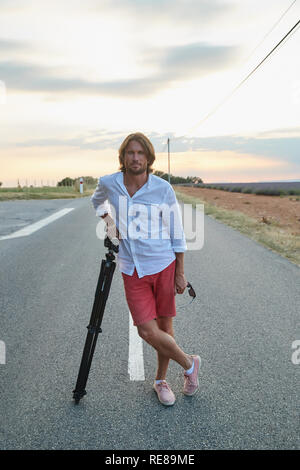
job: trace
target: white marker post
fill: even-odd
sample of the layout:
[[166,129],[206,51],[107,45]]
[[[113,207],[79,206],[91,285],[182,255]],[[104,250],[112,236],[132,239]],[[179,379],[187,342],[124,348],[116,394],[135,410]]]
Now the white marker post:
[[82,195],[83,191],[83,179],[84,178],[80,177],[80,192]]

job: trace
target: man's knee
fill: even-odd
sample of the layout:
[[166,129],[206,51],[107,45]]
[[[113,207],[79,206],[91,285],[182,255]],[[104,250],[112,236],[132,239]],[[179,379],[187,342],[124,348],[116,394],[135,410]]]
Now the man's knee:
[[139,336],[147,342],[151,342],[156,338],[158,329],[155,324],[155,326],[153,325],[143,324],[137,327]]

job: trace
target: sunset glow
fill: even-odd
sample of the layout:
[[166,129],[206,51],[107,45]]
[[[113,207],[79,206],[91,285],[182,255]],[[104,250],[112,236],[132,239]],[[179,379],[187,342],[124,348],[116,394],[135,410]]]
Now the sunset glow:
[[205,122],[201,122],[266,55],[300,18],[300,3],[296,3],[252,55],[249,55],[292,2],[288,0],[263,1],[209,0],[146,0],[142,2],[135,0],[89,0],[83,3],[77,0],[71,3],[64,1],[1,1],[0,32],[0,163],[1,167],[0,180],[4,186],[16,186],[18,179],[22,185],[49,181],[52,185],[66,176],[75,177],[85,175],[97,176],[118,171],[118,148],[127,134],[136,131],[144,132],[153,142],[157,157],[154,168],[167,172],[168,166],[166,147],[167,137],[171,139],[171,173],[180,176],[196,175],[206,182],[231,182],[300,180],[300,82],[299,29],[227,100]]

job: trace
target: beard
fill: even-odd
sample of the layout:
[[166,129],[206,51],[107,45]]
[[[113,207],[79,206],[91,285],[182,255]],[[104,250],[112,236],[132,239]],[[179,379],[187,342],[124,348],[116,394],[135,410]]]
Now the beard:
[[130,166],[126,167],[126,171],[128,174],[137,175],[143,174],[143,173],[147,171],[147,164],[146,164],[135,168],[133,168]]

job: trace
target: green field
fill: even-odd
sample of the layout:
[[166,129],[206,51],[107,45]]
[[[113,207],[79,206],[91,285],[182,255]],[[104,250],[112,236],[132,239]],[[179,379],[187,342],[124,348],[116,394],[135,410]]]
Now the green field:
[[5,188],[0,188],[0,201],[14,200],[29,199],[56,199],[73,198],[77,198],[84,197],[92,195],[95,189],[95,185],[90,187],[85,184],[83,194],[81,194],[77,188],[73,186],[63,186],[57,187],[45,186],[41,187]]

